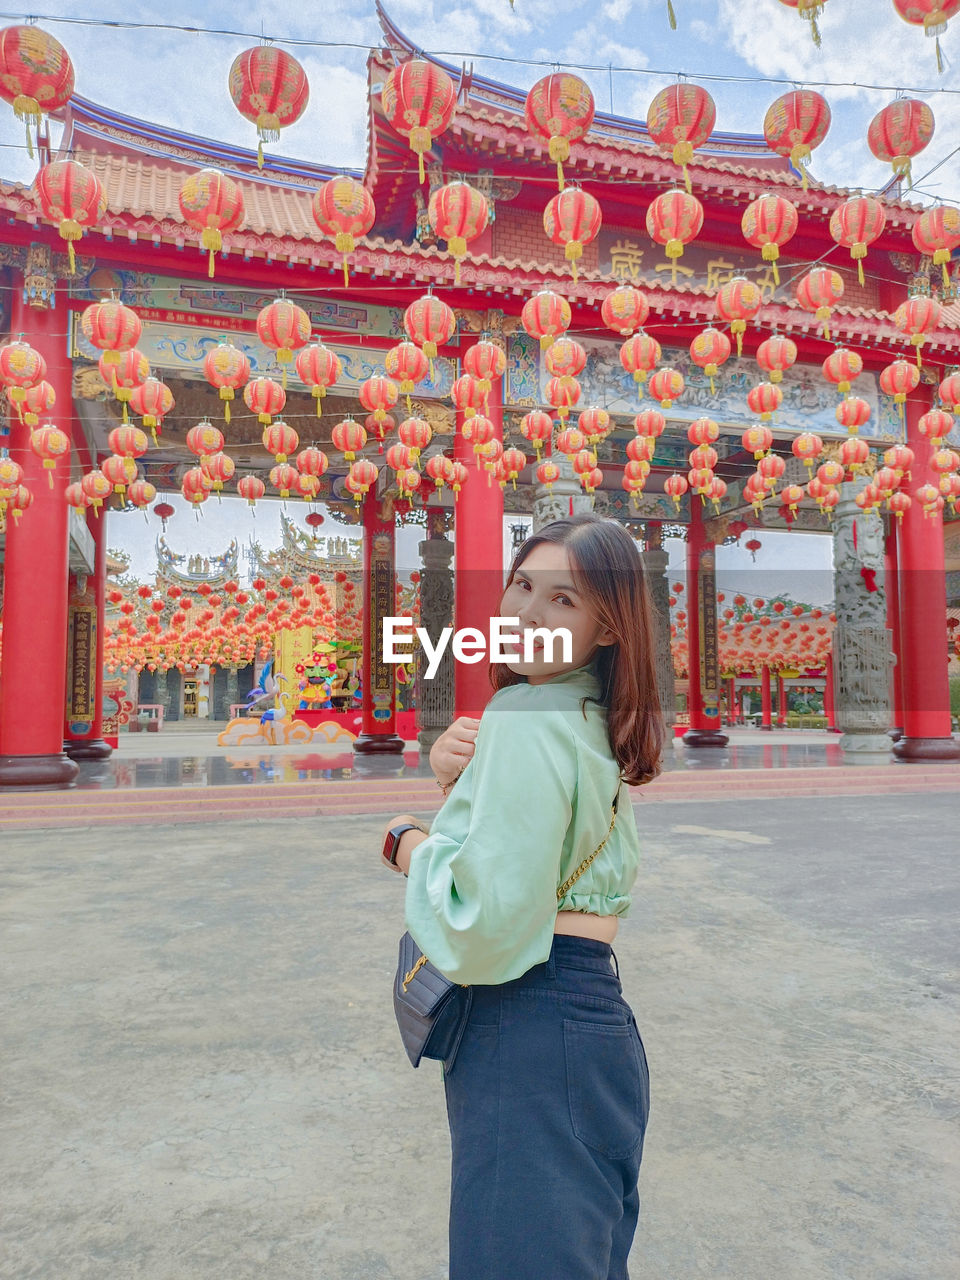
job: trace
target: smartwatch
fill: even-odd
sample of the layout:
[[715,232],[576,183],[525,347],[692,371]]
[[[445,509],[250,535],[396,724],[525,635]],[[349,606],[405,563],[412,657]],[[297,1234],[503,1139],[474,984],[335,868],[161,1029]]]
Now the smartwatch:
[[389,829],[384,840],[383,857],[393,865],[397,866],[397,856],[400,839],[405,832],[411,830],[423,831],[422,827],[414,823],[401,823]]

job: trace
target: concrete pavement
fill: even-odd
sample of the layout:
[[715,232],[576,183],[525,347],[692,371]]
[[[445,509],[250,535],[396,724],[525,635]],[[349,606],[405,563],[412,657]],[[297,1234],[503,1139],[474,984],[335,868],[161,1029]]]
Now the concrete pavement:
[[[0,1043],[0,1279],[7,1280],[445,1280],[450,1147],[439,1063],[410,1069],[393,1020],[391,989],[405,882],[381,869],[376,851],[384,819],[371,815],[272,821],[152,827],[146,824],[47,832],[5,830],[2,840]],[[641,1172],[642,1209],[630,1267],[634,1280],[771,1280],[952,1280],[960,1247],[960,1045],[955,792],[906,795],[791,797],[717,805],[677,797],[638,809],[645,860],[615,950],[650,1062],[652,1104]],[[140,793],[113,796],[132,810]]]

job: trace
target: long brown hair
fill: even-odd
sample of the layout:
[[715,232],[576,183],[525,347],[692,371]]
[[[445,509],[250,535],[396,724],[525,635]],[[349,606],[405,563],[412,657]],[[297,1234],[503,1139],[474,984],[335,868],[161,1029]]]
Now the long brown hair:
[[[637,786],[651,781],[661,772],[661,758],[666,735],[656,679],[653,611],[639,553],[634,541],[619,522],[590,513],[555,520],[527,538],[516,552],[505,587],[509,587],[518,568],[536,546],[545,543],[564,545],[570,559],[574,585],[597,622],[617,636],[615,643],[598,647],[592,660],[599,679],[601,695],[597,701],[607,709],[609,744],[626,783]],[[489,674],[494,690],[526,681],[526,677],[510,670],[504,663],[490,663]]]

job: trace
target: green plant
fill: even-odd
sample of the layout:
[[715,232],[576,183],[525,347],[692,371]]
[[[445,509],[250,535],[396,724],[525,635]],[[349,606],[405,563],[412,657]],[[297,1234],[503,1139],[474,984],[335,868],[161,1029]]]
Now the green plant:
[[952,715],[960,718],[960,675],[949,676],[950,710]]

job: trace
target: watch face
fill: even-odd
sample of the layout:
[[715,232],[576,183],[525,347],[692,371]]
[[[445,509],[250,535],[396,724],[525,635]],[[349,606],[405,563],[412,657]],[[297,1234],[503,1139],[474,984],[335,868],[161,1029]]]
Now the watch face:
[[400,825],[389,830],[386,837],[383,852],[385,857],[391,862],[396,863],[396,854],[400,837],[406,829],[410,828],[406,825]]

